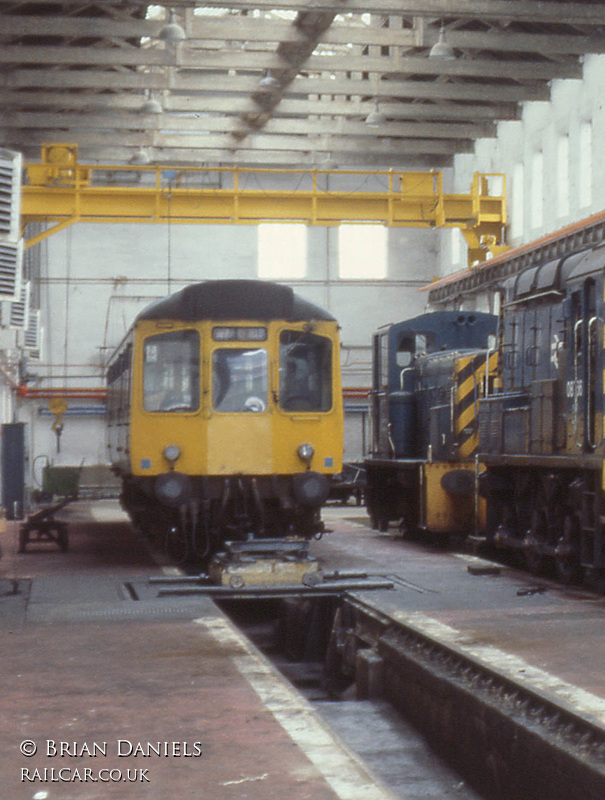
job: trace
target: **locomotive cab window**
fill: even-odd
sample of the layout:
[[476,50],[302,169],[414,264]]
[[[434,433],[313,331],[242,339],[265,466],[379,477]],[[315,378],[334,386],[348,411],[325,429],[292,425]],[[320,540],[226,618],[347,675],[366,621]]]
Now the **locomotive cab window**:
[[164,333],[148,337],[144,342],[143,355],[143,408],[149,412],[181,413],[196,411],[199,407],[200,359],[200,346],[198,332],[191,330]]
[[235,413],[244,412],[262,412],[267,408],[268,385],[268,359],[266,350],[253,348],[221,348],[215,350],[212,357],[212,398],[213,408],[219,412]]
[[298,331],[282,331],[280,338],[280,359],[279,374],[280,378],[279,397],[280,408],[285,411],[326,412],[332,408],[332,345],[329,339],[313,334],[309,334]]

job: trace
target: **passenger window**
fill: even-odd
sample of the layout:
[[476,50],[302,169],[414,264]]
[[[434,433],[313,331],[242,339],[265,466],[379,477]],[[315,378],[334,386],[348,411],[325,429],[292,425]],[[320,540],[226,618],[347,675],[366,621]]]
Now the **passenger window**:
[[281,409],[285,411],[322,412],[330,410],[332,406],[332,342],[324,337],[299,331],[282,331],[280,339],[279,386],[279,404]]
[[191,412],[199,409],[200,359],[200,348],[198,332],[192,330],[185,330],[150,336],[145,340],[143,351],[143,406],[145,411],[173,413]]
[[253,348],[222,348],[214,351],[212,359],[212,397],[213,407],[216,411],[229,413],[246,412],[261,412],[266,410],[268,390],[268,359],[266,350]]

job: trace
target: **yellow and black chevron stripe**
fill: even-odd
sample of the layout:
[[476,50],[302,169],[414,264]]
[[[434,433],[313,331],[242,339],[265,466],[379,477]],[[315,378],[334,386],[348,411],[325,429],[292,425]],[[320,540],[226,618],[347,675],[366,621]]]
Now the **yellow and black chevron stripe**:
[[484,393],[486,366],[488,366],[490,374],[494,374],[497,364],[497,352],[489,353],[489,364],[486,364],[486,352],[459,357],[456,363],[454,378],[456,386],[456,394],[454,408],[454,429],[459,457],[464,460],[472,458],[477,450],[479,437],[478,422],[478,400]]

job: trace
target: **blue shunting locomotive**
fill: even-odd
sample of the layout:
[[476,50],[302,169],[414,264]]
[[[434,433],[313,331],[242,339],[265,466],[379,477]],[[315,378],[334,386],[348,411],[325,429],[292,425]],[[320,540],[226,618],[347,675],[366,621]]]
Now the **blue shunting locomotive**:
[[604,421],[605,362],[603,327],[605,319],[605,246],[535,265],[507,280],[502,288],[499,324],[494,316],[465,312],[436,312],[384,328],[375,335],[372,401],[373,451],[365,463],[368,476],[367,507],[375,527],[383,530],[394,520],[405,529],[423,528],[436,532],[466,533],[475,544],[487,543],[518,550],[534,572],[550,564],[564,582],[602,576],[605,568]]
[[474,528],[476,498],[475,485],[475,457],[478,441],[478,400],[488,389],[489,373],[495,359],[497,316],[478,312],[435,312],[384,327],[375,334],[373,342],[373,374],[371,398],[372,454],[365,462],[367,474],[366,504],[374,527],[385,531],[391,521],[397,521],[408,531],[420,528],[442,533],[466,533]]

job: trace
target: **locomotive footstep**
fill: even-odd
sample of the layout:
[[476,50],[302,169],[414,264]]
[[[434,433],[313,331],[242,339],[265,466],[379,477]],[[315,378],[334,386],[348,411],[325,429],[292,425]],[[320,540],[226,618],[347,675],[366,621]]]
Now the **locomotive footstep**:
[[485,575],[498,576],[501,574],[501,567],[493,564],[486,563],[484,564],[470,564],[466,567],[469,574],[477,576],[487,576]]
[[532,587],[529,587],[525,589],[521,589],[516,592],[517,596],[530,596],[538,594],[542,594],[547,591],[547,587],[543,586],[536,586]]

